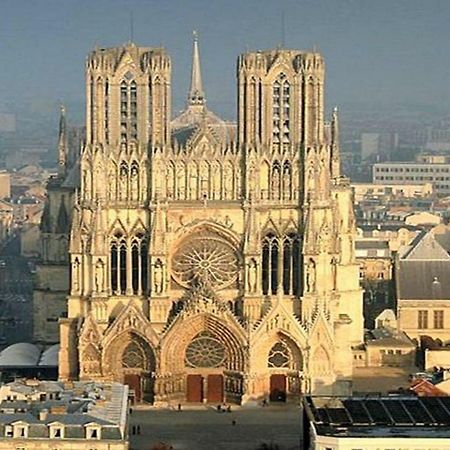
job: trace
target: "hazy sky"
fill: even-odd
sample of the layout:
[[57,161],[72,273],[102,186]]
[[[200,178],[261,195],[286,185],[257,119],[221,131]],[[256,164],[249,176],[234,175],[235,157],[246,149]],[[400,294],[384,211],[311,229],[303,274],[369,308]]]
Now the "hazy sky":
[[138,45],[165,46],[171,55],[174,111],[182,106],[189,84],[192,30],[199,31],[203,76],[208,103],[213,110],[229,117],[234,117],[235,99],[235,64],[237,55],[242,51],[277,47],[281,42],[281,15],[285,10],[285,47],[304,49],[315,47],[324,54],[327,67],[327,105],[351,103],[385,105],[408,104],[444,107],[450,103],[450,0],[0,0],[0,105],[6,101],[40,100],[73,104],[84,102],[84,62],[86,54],[95,46],[116,46],[129,39],[130,10],[134,16],[134,40]]

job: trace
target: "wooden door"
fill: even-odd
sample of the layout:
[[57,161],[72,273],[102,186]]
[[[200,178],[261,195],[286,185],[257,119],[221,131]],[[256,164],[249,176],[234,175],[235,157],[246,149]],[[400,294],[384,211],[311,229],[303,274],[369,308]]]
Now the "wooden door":
[[134,391],[134,394],[135,402],[139,402],[138,403],[142,401],[142,396],[141,377],[137,374],[126,374],[124,378],[124,384],[128,385],[130,389]]
[[203,377],[200,375],[187,375],[187,380],[186,387],[187,385],[186,394],[186,398],[187,402],[203,402]]
[[213,403],[222,403],[224,396],[224,387],[223,376],[219,374],[215,375],[208,375],[207,382],[207,401]]
[[286,376],[282,374],[275,374],[270,376],[270,401],[277,401],[282,402],[286,401]]

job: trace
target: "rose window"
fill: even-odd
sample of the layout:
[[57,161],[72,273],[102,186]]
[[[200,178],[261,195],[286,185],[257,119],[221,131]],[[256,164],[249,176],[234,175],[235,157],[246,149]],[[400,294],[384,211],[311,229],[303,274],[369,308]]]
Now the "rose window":
[[172,261],[172,268],[174,277],[178,283],[186,287],[194,280],[200,280],[209,281],[214,287],[223,288],[230,285],[236,280],[238,269],[238,263],[236,255],[231,245],[221,239],[217,236],[205,234],[200,236],[200,234],[191,237],[183,243],[175,255]]
[[226,358],[226,352],[223,344],[214,337],[214,336],[207,332],[203,332],[198,335],[188,346],[186,349],[185,362],[188,367],[197,368],[210,368],[223,366]]

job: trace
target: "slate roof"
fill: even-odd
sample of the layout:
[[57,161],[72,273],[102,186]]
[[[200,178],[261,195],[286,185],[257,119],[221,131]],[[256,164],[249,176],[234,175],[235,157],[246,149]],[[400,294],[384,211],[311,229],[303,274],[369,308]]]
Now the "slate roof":
[[380,249],[385,250],[389,249],[389,245],[387,241],[373,240],[356,240],[355,243],[355,249],[359,250],[370,249]]
[[424,300],[441,299],[450,299],[450,258],[448,245],[450,245],[450,228],[439,225],[429,232],[422,232],[414,239],[410,246],[406,247],[402,252],[396,265],[397,295],[398,299]]
[[450,299],[450,260],[441,261],[437,260],[409,261],[400,261],[397,273],[397,293],[398,299],[424,300],[441,299]]

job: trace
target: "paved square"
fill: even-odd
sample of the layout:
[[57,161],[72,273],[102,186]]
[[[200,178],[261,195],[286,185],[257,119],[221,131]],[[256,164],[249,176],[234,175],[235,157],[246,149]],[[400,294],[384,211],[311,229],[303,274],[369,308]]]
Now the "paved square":
[[[256,450],[260,444],[273,442],[279,445],[280,450],[298,450],[301,430],[300,425],[300,407],[288,406],[271,406],[264,408],[237,408],[230,413],[219,413],[214,408],[188,409],[184,408],[181,412],[165,409],[134,410],[130,418],[130,450],[150,450],[157,442],[164,442],[170,444],[177,450],[219,450],[223,449],[244,450]],[[131,428],[139,423],[141,430],[141,435],[132,435]],[[237,425],[231,424],[234,419]]]

